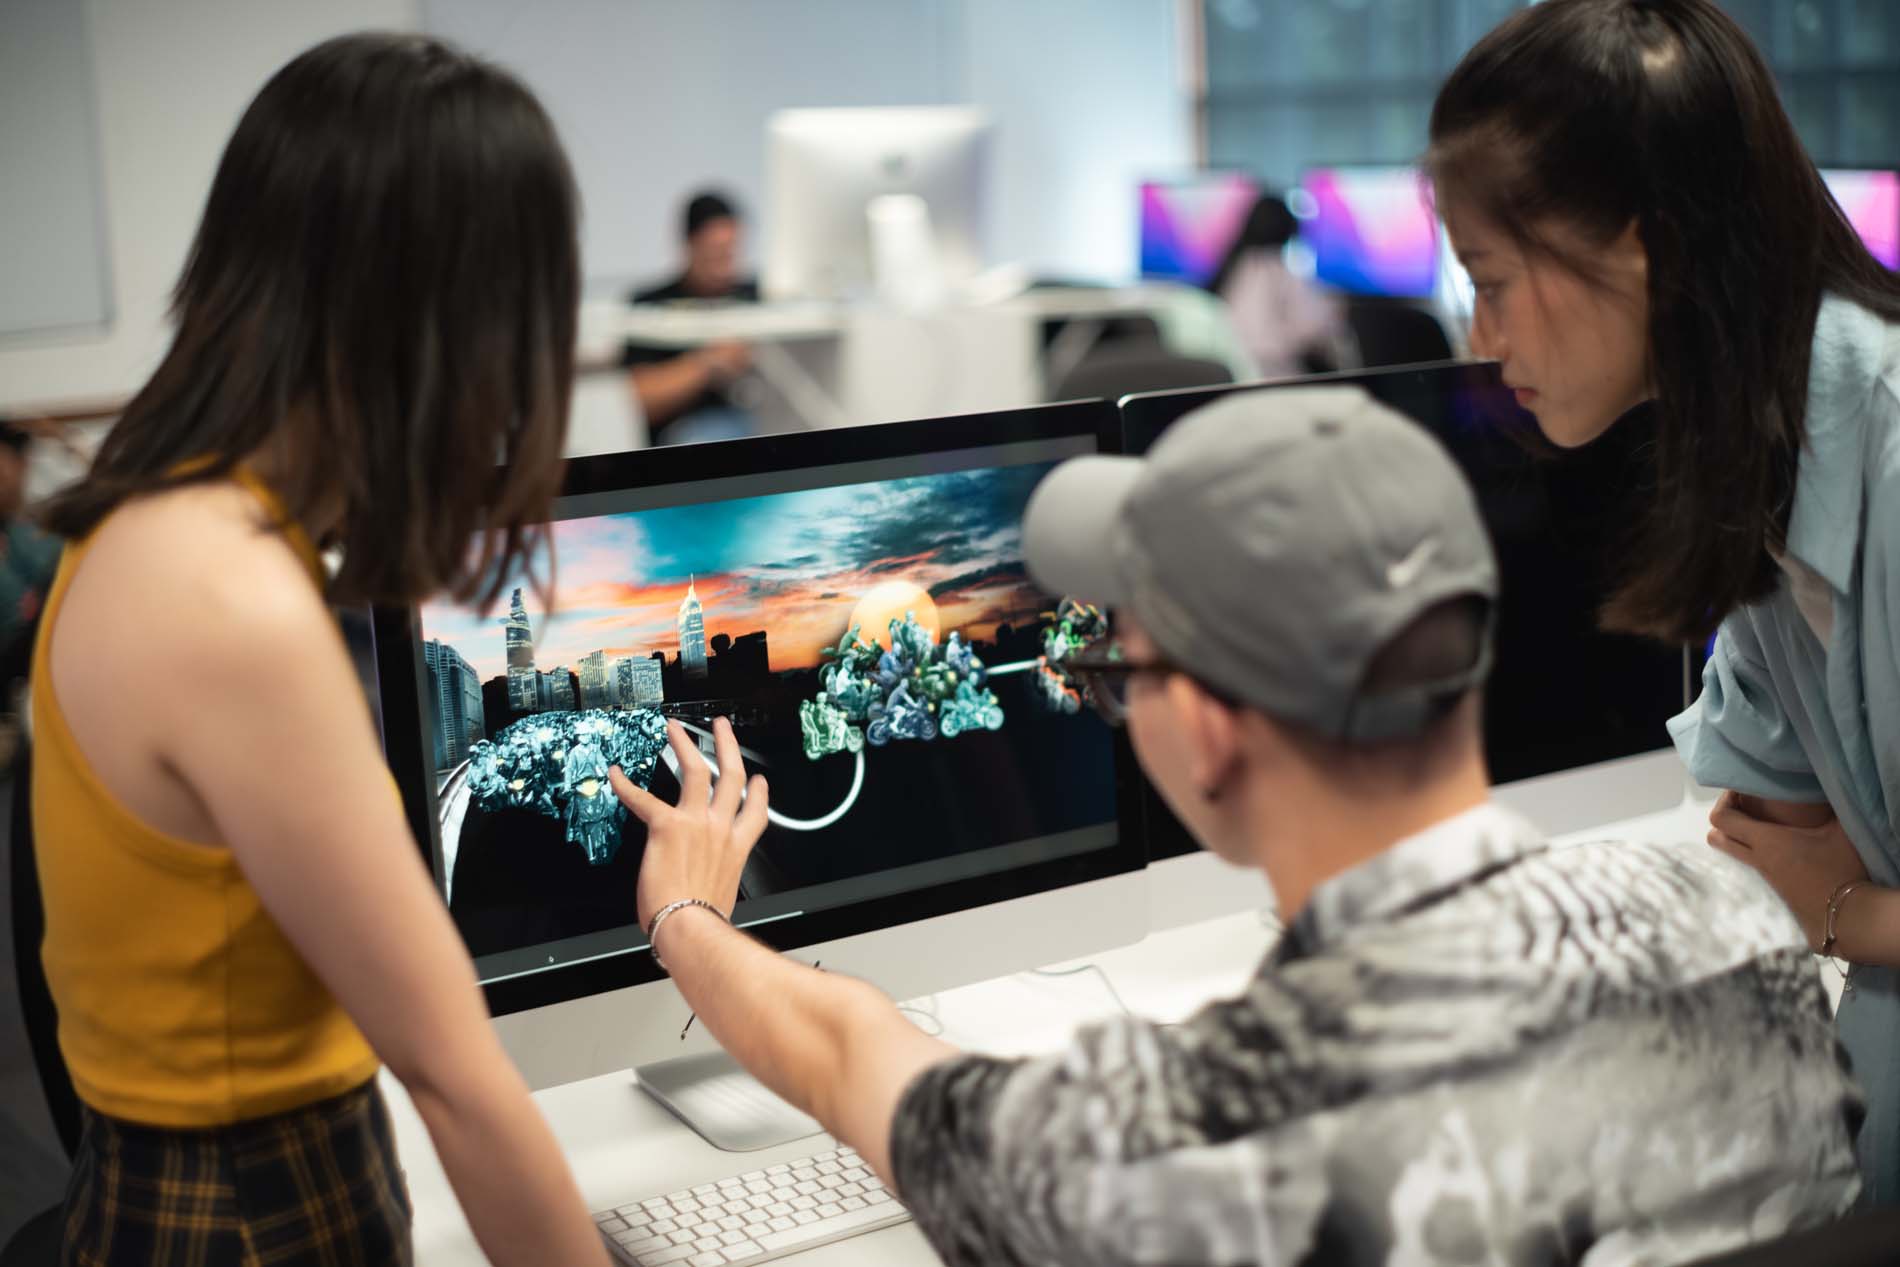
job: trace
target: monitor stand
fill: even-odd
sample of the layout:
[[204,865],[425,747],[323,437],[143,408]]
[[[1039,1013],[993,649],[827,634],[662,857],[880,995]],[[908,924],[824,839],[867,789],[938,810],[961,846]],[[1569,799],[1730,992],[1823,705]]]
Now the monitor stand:
[[823,1127],[814,1119],[797,1110],[745,1072],[724,1052],[711,1052],[672,1058],[635,1067],[636,1086],[713,1146],[727,1152],[751,1152],[822,1133]]

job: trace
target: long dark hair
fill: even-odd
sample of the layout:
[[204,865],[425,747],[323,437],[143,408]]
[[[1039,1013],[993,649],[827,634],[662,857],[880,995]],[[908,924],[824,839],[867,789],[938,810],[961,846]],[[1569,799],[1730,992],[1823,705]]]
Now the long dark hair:
[[1548,228],[1562,223],[1592,246],[1608,245],[1634,223],[1648,259],[1649,379],[1655,393],[1654,485],[1631,526],[1630,564],[1602,615],[1606,627],[1678,640],[1704,640],[1732,609],[1772,593],[1779,576],[1768,550],[1783,548],[1801,449],[1812,337],[1823,292],[1832,292],[1890,318],[1900,318],[1900,282],[1871,256],[1835,203],[1779,102],[1771,73],[1745,33],[1710,0],[1546,0],[1507,19],[1470,50],[1442,88],[1432,113],[1427,168],[1441,206],[1468,208],[1535,255],[1553,259],[1593,282],[1591,262],[1551,241]]
[[489,603],[507,577],[528,569],[560,474],[578,304],[577,199],[569,166],[547,115],[517,79],[431,38],[363,33],[318,44],[280,69],[249,106],[224,152],[173,303],[178,332],[167,355],[109,435],[85,480],[46,504],[42,517],[60,535],[82,538],[128,498],[226,475],[240,462],[266,452],[291,519],[337,524],[322,544],[340,547],[344,558],[330,591],[335,602],[407,604],[439,591]]
[[1279,250],[1298,235],[1298,221],[1284,200],[1276,194],[1268,193],[1260,196],[1254,203],[1240,232],[1205,285],[1205,289],[1217,296],[1222,292],[1240,262],[1249,251],[1257,249]]

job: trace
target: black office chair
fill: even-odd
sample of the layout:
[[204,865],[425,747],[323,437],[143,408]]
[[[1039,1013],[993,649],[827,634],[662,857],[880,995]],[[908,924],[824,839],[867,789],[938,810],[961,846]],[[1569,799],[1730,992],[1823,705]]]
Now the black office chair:
[[1073,400],[1095,398],[1115,400],[1127,394],[1232,383],[1230,370],[1220,362],[1180,356],[1167,351],[1156,339],[1119,339],[1099,345],[1054,385],[1051,400]]
[[1893,1267],[1900,1262],[1900,1210],[1878,1210],[1853,1214],[1840,1221],[1741,1250],[1697,1261],[1686,1267],[1783,1267],[1788,1264],[1823,1264],[1827,1267]]
[[1406,365],[1453,359],[1453,349],[1442,325],[1434,314],[1410,301],[1370,297],[1355,297],[1348,301],[1346,313],[1347,326],[1357,347],[1361,363],[1366,368]]

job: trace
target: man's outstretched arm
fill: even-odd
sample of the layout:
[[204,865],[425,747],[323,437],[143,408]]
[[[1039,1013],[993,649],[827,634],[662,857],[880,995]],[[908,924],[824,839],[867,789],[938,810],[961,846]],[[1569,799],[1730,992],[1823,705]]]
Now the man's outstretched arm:
[[[701,906],[683,906],[667,916],[656,936],[656,950],[698,1019],[745,1069],[859,1153],[891,1187],[890,1126],[899,1100],[919,1072],[957,1054],[956,1049],[917,1030],[882,993],[862,981],[819,971],[782,957]],[[623,804],[646,824],[650,835],[639,881],[638,910],[643,927],[676,900],[699,898],[730,915],[744,863],[765,828],[767,790],[762,776],[746,784],[739,747],[726,720],[715,723],[716,749],[722,775],[716,782],[697,747],[676,722],[668,727],[681,778],[680,804],[672,807],[613,771],[612,783]]]

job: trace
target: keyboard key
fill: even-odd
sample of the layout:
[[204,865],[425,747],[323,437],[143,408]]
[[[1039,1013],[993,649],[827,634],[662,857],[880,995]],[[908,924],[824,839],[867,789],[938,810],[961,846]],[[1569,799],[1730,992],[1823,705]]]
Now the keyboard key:
[[598,1226],[603,1233],[608,1235],[628,1229],[629,1225],[623,1220],[610,1213],[605,1218],[598,1221]]
[[788,1217],[774,1217],[770,1223],[771,1228],[777,1231],[787,1231],[797,1226],[794,1220]]
[[649,1225],[649,1229],[652,1234],[661,1235],[673,1233],[679,1229],[680,1224],[672,1219],[660,1219]]
[[791,1169],[789,1165],[783,1164],[770,1166],[765,1169],[765,1174],[770,1175],[780,1175],[788,1173]]
[[729,1261],[722,1253],[714,1252],[702,1252],[688,1260],[688,1267],[723,1267]]
[[834,1175],[842,1173],[843,1167],[832,1161],[820,1162],[817,1168],[821,1174]]
[[697,1186],[690,1190],[697,1197],[713,1193],[716,1189],[716,1184],[709,1183]]
[[735,1215],[729,1215],[718,1220],[718,1226],[724,1231],[736,1231],[743,1226],[743,1220]]
[[775,1217],[788,1217],[792,1212],[792,1207],[782,1202],[776,1202],[764,1208],[767,1213]]
[[815,1168],[810,1166],[800,1166],[793,1169],[791,1173],[796,1180],[810,1180],[816,1177],[817,1172]]
[[795,1223],[801,1225],[812,1223],[817,1221],[819,1217],[814,1210],[797,1210],[792,1217]]
[[838,1195],[844,1197],[860,1197],[866,1190],[859,1184],[852,1182],[843,1185],[837,1189]]
[[867,1208],[795,1228],[791,1231],[773,1231],[761,1235],[756,1239],[766,1250],[773,1251],[805,1246],[821,1239],[843,1235],[857,1229],[888,1220],[891,1216],[888,1210]]
[[716,1251],[724,1247],[717,1236],[704,1236],[694,1242],[695,1248],[702,1251]]
[[813,1210],[817,1203],[810,1195],[799,1195],[791,1198],[787,1203],[795,1211]]
[[890,1203],[894,1200],[886,1190],[879,1188],[866,1192],[865,1199],[868,1204],[881,1204]]
[[846,1211],[855,1211],[867,1208],[868,1203],[855,1196],[847,1196],[840,1203]]
[[808,1196],[821,1192],[821,1187],[818,1183],[810,1181],[801,1181],[794,1186],[794,1190],[799,1194]]
[[672,1264],[684,1263],[696,1252],[686,1247],[675,1246],[669,1249],[660,1250],[641,1257],[642,1267],[668,1267]]
[[830,1218],[835,1217],[843,1213],[843,1206],[833,1203],[827,1202],[819,1205],[816,1212],[823,1218]]
[[689,1245],[697,1239],[696,1235],[691,1230],[681,1229],[667,1234],[670,1241],[676,1245]]

